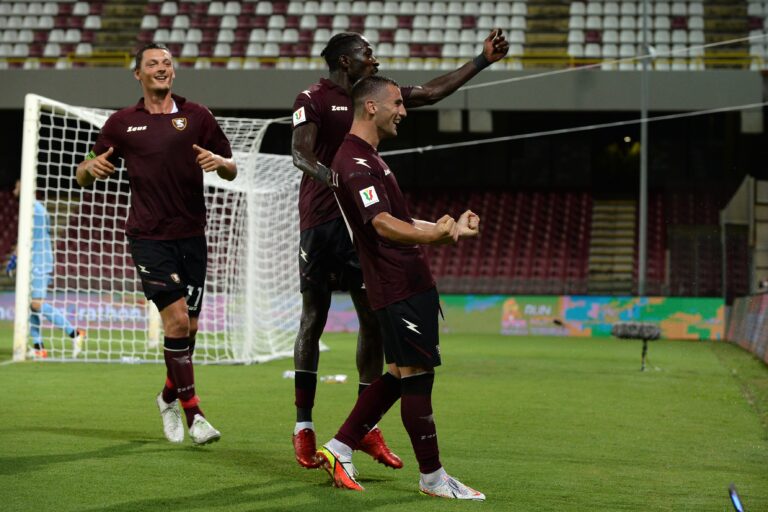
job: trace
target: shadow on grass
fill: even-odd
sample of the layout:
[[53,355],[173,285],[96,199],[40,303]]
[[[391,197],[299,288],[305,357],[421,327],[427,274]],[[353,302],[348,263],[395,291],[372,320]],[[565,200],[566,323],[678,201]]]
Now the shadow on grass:
[[[379,507],[392,506],[391,496],[382,496],[371,499],[369,494],[337,489],[328,489],[328,484],[310,485],[278,479],[260,483],[225,487],[198,494],[189,493],[182,499],[175,495],[164,498],[146,498],[128,501],[110,506],[100,506],[82,510],[89,511],[109,512],[166,511],[186,511],[192,508],[200,510],[209,510],[226,509],[240,505],[254,504],[252,510],[267,511],[282,511],[304,505],[314,511],[325,510],[367,510]],[[403,504],[422,499],[421,495],[415,494],[398,499],[397,505],[401,510]],[[304,503],[297,503],[297,496],[309,492]],[[319,495],[325,491],[329,492],[325,495]]]
[[138,450],[151,442],[146,440],[132,440],[125,443],[106,446],[99,449],[88,451],[63,454],[45,454],[15,457],[0,457],[0,475],[7,474],[16,474],[24,472],[33,472],[47,466],[64,463],[98,459],[111,460],[123,456],[134,456]]

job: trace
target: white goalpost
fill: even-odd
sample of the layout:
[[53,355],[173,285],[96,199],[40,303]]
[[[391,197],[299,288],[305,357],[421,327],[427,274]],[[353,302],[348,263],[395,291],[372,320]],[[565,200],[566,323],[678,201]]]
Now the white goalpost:
[[[14,334],[14,361],[24,360],[29,342],[29,310],[32,264],[33,204],[39,200],[49,215],[55,264],[45,301],[62,311],[74,327],[87,330],[83,352],[74,360],[70,338],[43,318],[41,332],[50,361],[127,362],[162,362],[161,328],[156,307],[144,299],[123,232],[129,203],[128,175],[123,166],[111,177],[82,190],[75,181],[75,167],[91,149],[100,129],[112,111],[73,106],[35,95],[26,95],[17,254],[16,307]],[[296,270],[299,239],[297,201],[301,173],[294,168],[290,156],[261,154],[258,149],[271,119],[217,118],[230,141],[239,170],[238,177],[230,183],[209,172],[205,177],[208,216],[208,275],[195,352],[196,363],[253,363],[291,355],[302,307]]]

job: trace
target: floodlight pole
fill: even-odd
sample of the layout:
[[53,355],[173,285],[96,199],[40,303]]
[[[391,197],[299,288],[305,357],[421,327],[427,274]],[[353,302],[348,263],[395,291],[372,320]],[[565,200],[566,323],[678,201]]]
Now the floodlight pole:
[[649,0],[642,0],[642,31],[641,44],[643,53],[641,73],[641,112],[640,159],[640,182],[638,232],[638,296],[644,296],[646,289],[647,243],[648,195],[648,129],[649,77],[648,72],[650,63],[649,48]]

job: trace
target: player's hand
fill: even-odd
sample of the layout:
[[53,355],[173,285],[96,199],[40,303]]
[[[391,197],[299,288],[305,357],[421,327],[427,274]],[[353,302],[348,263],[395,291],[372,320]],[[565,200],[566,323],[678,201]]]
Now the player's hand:
[[193,150],[197,153],[196,160],[198,164],[204,172],[210,172],[217,171],[219,168],[224,167],[224,159],[220,156],[193,143]]
[[436,238],[433,243],[437,245],[448,244],[452,244],[457,242],[459,237],[459,228],[455,220],[451,216],[446,214],[436,221],[434,229]]
[[509,45],[504,36],[501,28],[494,28],[490,33],[488,37],[484,40],[483,47],[483,56],[491,63],[501,60],[507,53],[509,49]]
[[17,265],[17,254],[12,254],[6,266],[6,272],[8,276],[12,278],[15,277],[15,273]]
[[114,150],[111,146],[108,150],[101,154],[90,160],[86,167],[87,172],[96,179],[105,179],[112,175],[115,171],[115,167],[109,160],[114,151]]
[[479,233],[479,224],[480,220],[479,216],[470,210],[467,210],[462,214],[457,222],[459,230],[459,235],[461,238],[476,237]]
[[328,186],[333,188],[333,171],[319,162],[317,162],[315,169],[315,179]]

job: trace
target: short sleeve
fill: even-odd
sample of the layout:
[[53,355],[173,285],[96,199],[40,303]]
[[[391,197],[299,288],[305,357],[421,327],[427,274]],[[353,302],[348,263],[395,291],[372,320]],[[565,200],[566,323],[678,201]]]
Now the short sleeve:
[[204,129],[201,135],[200,146],[225,158],[232,158],[232,152],[230,143],[214,116],[207,108],[203,107],[203,123]]
[[117,166],[119,158],[123,157],[118,135],[119,131],[119,121],[113,114],[106,121],[101,130],[93,147],[93,153],[98,156],[113,147],[113,153],[110,161]]
[[356,172],[348,174],[344,182],[346,193],[350,195],[360,214],[364,224],[368,223],[380,213],[386,212],[390,212],[390,205],[384,184],[378,177],[368,172]]
[[304,90],[298,95],[294,103],[292,117],[292,129],[307,123],[314,123],[318,128],[322,127],[321,116],[317,113],[321,111],[318,104],[319,98],[317,98],[319,92],[312,93],[308,90]]

